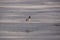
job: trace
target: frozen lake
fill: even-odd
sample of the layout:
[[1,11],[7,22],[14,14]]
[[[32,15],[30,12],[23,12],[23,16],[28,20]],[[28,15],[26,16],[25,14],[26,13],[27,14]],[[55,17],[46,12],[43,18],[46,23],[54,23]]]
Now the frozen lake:
[[[60,18],[60,8],[58,7],[59,8],[54,8],[40,9],[25,9],[11,8],[0,8],[1,12],[0,10],[0,40],[60,40],[60,26],[54,26],[55,23],[59,23],[60,21],[59,22]],[[29,15],[33,16],[32,17],[32,23],[30,24],[26,24],[25,22],[25,18]],[[25,32],[25,30],[29,30],[32,32],[28,32],[30,33]],[[2,10],[1,11],[1,9],[2,9]],[[19,12],[19,10],[20,10],[20,11]]]
[[[60,23],[60,0],[0,0],[0,40],[60,40],[60,24],[57,23]],[[25,21],[25,19],[29,16],[31,16],[31,20],[32,19],[30,24],[26,24]],[[27,30],[30,32],[25,31]]]
[[[53,23],[33,23],[29,24],[21,23],[0,23],[0,39],[3,40],[60,40],[60,26],[57,26]],[[28,33],[24,30],[30,30],[30,32]]]

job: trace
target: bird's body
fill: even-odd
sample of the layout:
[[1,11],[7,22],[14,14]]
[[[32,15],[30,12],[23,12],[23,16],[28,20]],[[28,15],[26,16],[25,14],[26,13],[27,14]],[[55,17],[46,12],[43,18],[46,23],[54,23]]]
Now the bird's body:
[[30,23],[31,21],[31,17],[30,15],[27,19],[26,17],[26,23]]

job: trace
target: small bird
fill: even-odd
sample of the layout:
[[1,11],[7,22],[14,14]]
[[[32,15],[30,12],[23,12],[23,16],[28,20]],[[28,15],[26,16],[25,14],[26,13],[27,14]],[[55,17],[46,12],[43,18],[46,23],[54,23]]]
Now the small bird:
[[26,17],[26,23],[30,23],[31,21],[31,17],[30,15],[27,19]]

